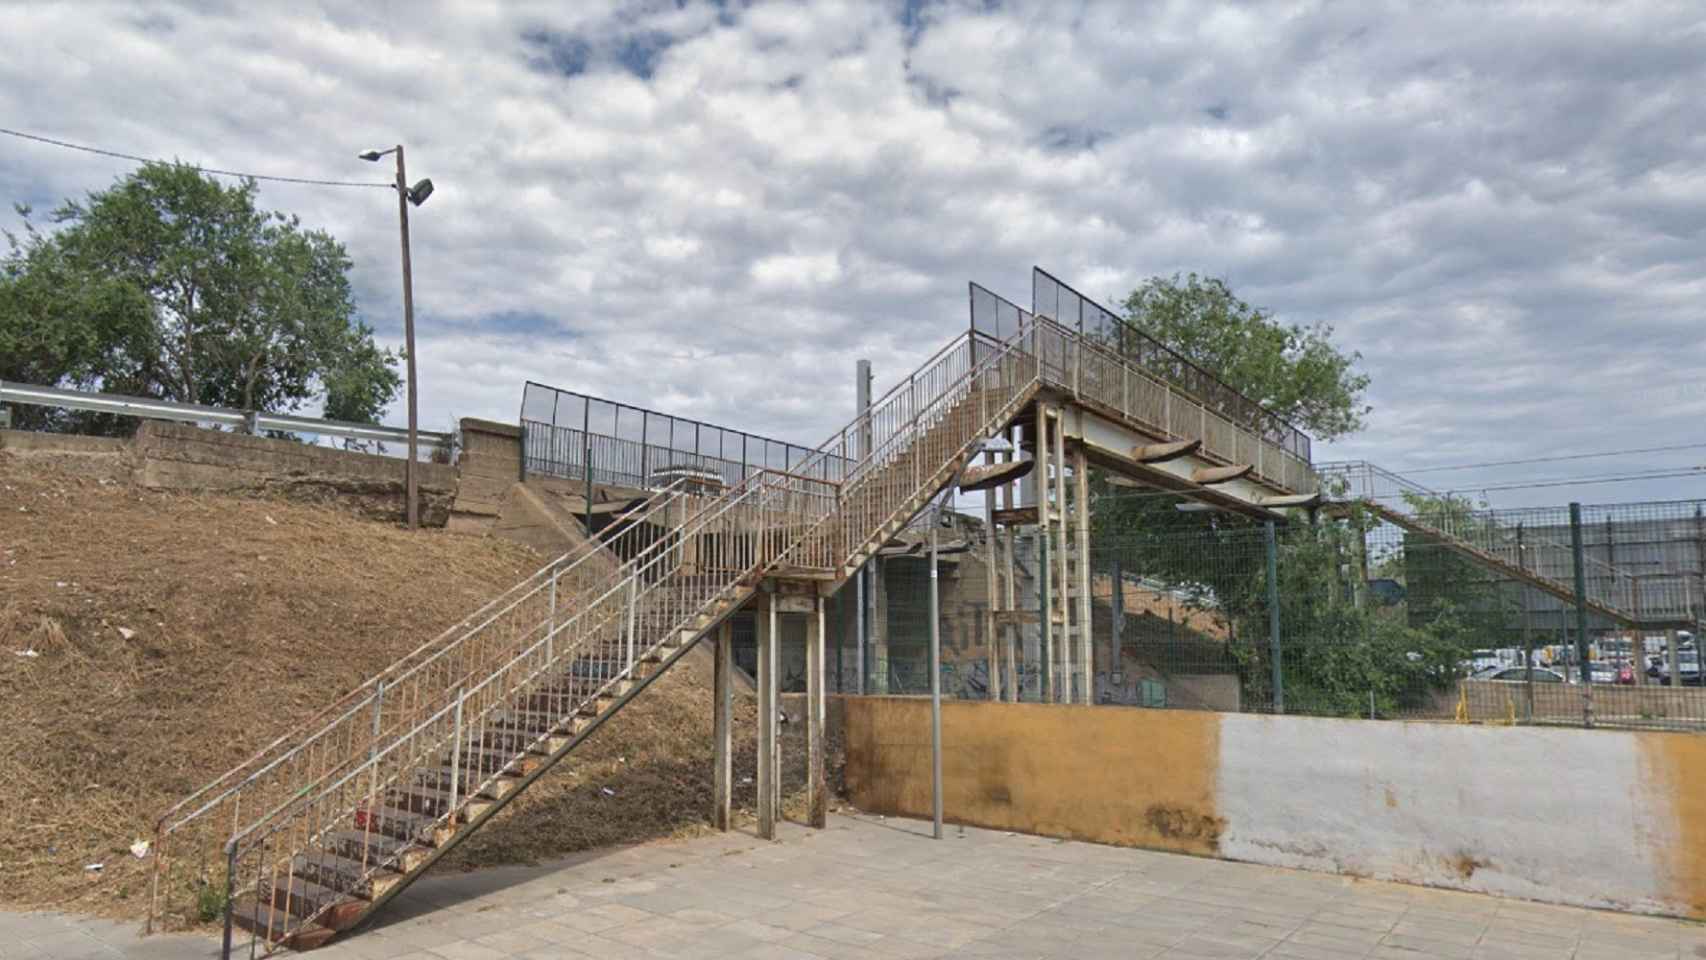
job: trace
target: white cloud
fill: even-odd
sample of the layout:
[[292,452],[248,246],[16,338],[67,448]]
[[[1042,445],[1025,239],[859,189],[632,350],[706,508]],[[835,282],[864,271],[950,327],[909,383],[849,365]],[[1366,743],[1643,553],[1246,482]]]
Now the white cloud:
[[[8,126],[117,149],[256,171],[382,181],[389,171],[352,159],[365,146],[407,143],[411,177],[432,176],[439,190],[413,217],[423,404],[430,426],[454,414],[512,417],[529,377],[811,444],[847,418],[854,358],[872,357],[881,382],[896,379],[965,324],[965,281],[975,278],[1024,303],[1033,262],[1110,299],[1149,275],[1188,269],[1225,276],[1244,297],[1301,323],[1331,322],[1374,377],[1371,429],[1322,453],[1366,457],[1397,467],[1682,442],[1700,433],[1706,193],[1695,92],[1706,85],[1706,26],[1689,3],[1607,7],[1585,2],[1542,6],[1275,3],[1237,6],[949,2],[922,5],[911,28],[897,10],[859,3],[435,4],[359,6],[73,3],[0,6],[0,111]],[[390,344],[401,339],[394,203],[387,192],[264,184],[261,198],[347,241],[365,314]],[[110,183],[128,164],[6,139],[0,142],[0,195],[44,207]],[[1653,494],[1633,487],[1579,491],[1587,499]]]

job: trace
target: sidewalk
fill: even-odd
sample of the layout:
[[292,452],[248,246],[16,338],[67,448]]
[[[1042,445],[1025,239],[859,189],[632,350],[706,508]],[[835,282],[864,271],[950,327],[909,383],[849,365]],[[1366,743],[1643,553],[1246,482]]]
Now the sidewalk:
[[[762,844],[746,833],[603,851],[551,865],[425,878],[391,905],[374,925],[312,954],[318,960],[505,960],[509,958],[738,958],[816,960],[980,958],[1166,958],[1170,960],[1685,960],[1706,958],[1706,926],[1204,859],[950,827],[945,840],[931,841],[927,823],[834,815],[826,832],[785,825],[778,844]],[[203,938],[137,938],[135,926],[39,915],[0,914],[0,959],[217,957],[216,942]]]

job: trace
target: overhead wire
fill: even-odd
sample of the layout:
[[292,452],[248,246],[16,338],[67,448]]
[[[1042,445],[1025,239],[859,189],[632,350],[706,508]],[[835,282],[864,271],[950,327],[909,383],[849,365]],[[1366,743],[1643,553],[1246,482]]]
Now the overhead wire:
[[1405,475],[1495,467],[1586,460],[1619,456],[1706,449],[1706,443],[1687,443],[1643,448],[1633,448],[1591,453],[1503,460],[1426,467],[1402,468],[1396,471]]
[[[206,167],[194,164],[187,164],[202,173],[264,181],[323,186],[367,188],[394,188],[395,184],[389,182],[336,180],[249,173],[238,171]],[[177,161],[165,161],[123,152],[78,144],[17,130],[0,127],[0,133],[20,139],[42,143],[82,152],[143,163],[171,164]]]

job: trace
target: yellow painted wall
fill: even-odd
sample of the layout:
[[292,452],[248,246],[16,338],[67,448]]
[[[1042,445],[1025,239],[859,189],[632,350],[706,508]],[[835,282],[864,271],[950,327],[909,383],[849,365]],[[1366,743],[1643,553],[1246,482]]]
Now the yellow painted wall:
[[[1216,771],[1219,760],[1219,714],[1206,712],[1115,707],[948,701],[943,704],[944,814],[947,821],[1027,833],[1213,855],[1224,823],[1216,809]],[[921,698],[859,697],[846,699],[846,787],[853,804],[870,812],[929,817],[931,812],[929,701]]]
[[1672,903],[1688,905],[1687,915],[1697,919],[1706,918],[1706,736],[1698,733],[1638,733],[1643,789],[1649,792],[1648,801],[1661,812],[1657,829],[1635,840],[1656,845],[1668,874],[1663,880]]

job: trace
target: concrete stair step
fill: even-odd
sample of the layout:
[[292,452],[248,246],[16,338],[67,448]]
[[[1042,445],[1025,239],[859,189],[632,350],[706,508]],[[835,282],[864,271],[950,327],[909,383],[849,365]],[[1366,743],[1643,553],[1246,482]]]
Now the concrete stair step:
[[439,819],[452,812],[454,803],[463,805],[466,818],[473,819],[488,805],[477,798],[469,798],[465,792],[453,797],[448,789],[438,789],[426,786],[410,785],[392,788],[388,793],[388,801],[393,808]]
[[270,894],[270,902],[273,907],[299,918],[314,916],[316,923],[334,930],[343,930],[354,924],[368,906],[368,901],[351,897],[339,891],[299,877],[293,877],[287,881],[281,880],[265,885],[265,892]]
[[[325,848],[343,858],[371,864],[394,861],[396,869],[404,873],[413,872],[430,854],[430,848],[414,841],[402,840],[382,834],[359,830],[344,830],[331,833],[322,838]],[[447,835],[452,831],[445,829]]]
[[387,868],[375,869],[356,860],[339,856],[330,850],[316,849],[294,856],[291,861],[291,870],[294,875],[310,882],[361,898],[378,899],[403,880],[403,874]]
[[317,923],[305,922],[255,897],[243,897],[231,903],[232,923],[264,939],[299,950],[314,949],[329,941],[337,931]]
[[370,809],[358,808],[355,813],[353,826],[356,830],[390,837],[400,840],[425,843],[436,846],[446,841],[454,830],[447,825],[438,823],[434,818],[385,805],[380,805]]
[[[540,761],[530,756],[515,757],[514,752],[488,749],[473,745],[471,739],[461,750],[461,764],[465,772],[482,776],[501,771],[518,775],[526,775],[538,767]],[[451,764],[452,754],[448,751],[441,756],[441,765],[447,767]]]
[[[415,771],[416,782],[427,788],[449,791],[454,780],[458,790],[464,797],[471,787],[479,784],[487,776],[475,774],[472,779],[467,768],[459,769],[447,765],[435,767],[425,767]],[[499,799],[513,790],[520,776],[501,774],[482,787],[478,795],[492,799]]]

